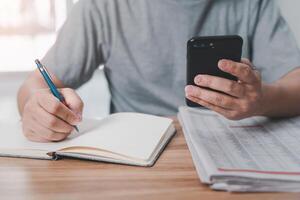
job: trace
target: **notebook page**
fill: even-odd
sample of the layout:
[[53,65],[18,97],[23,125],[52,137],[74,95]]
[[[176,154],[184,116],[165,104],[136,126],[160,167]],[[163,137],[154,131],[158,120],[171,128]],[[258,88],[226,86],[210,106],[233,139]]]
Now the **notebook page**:
[[47,152],[51,152],[56,151],[60,149],[68,147],[72,147],[73,143],[72,141],[76,138],[83,134],[87,134],[94,129],[101,125],[102,121],[98,119],[93,119],[85,118],[78,127],[79,127],[80,132],[73,131],[65,140],[58,142],[48,142],[44,143],[34,142],[29,141],[22,133],[22,126],[21,122],[17,122],[9,121],[4,122],[0,121],[0,132],[1,136],[0,145],[0,154],[3,149],[14,150],[12,149],[19,150],[27,149],[36,150],[41,150]]
[[79,125],[80,133],[73,132],[66,140],[59,142],[40,143],[36,142],[32,142],[25,138],[22,132],[21,123],[0,123],[0,127],[2,138],[0,141],[0,154],[6,150],[15,150],[15,153],[24,155],[23,149],[39,150],[47,152],[53,152],[65,148],[77,146],[84,147],[94,147],[135,158],[144,159],[148,159],[159,143],[164,134],[172,122],[171,119],[136,113],[120,113],[116,114],[113,114],[102,120],[86,119]]
[[172,123],[171,119],[149,115],[136,113],[116,113],[118,114],[113,114],[106,118],[101,121],[96,128],[87,132],[87,134],[83,134],[71,140],[69,144],[73,146],[90,147],[100,148],[104,150],[131,157],[140,159],[147,160],[160,144],[160,142],[169,127]]
[[1,123],[0,121],[0,132],[1,136],[0,145],[0,154],[2,149],[19,150],[29,149],[36,150],[41,150],[46,152],[53,151],[60,149],[64,147],[68,144],[71,139],[66,140],[68,141],[58,142],[40,143],[36,142],[32,142],[30,141],[26,138],[25,137],[22,132],[22,126],[21,122],[15,122],[9,123],[11,122]]

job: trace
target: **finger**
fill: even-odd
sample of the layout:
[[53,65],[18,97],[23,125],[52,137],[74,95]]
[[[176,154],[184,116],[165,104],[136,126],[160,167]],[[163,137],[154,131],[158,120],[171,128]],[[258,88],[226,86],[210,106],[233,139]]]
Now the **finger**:
[[47,112],[46,110],[41,107],[37,107],[35,111],[35,115],[33,117],[36,121],[38,123],[54,132],[66,133],[70,133],[73,131],[74,127],[57,117]]
[[209,75],[197,75],[194,80],[195,84],[199,86],[204,87],[211,88],[211,89],[220,91],[235,97],[243,97],[244,95],[244,89],[245,91],[244,85],[237,82],[238,81],[234,81],[227,79],[223,78]]
[[241,61],[241,63],[243,63],[252,67],[253,69],[253,65],[248,58],[242,58]]
[[239,108],[236,98],[228,96],[228,95],[213,91],[190,85],[186,87],[186,94],[187,96],[191,96],[205,101],[216,106],[222,107],[222,108],[226,109],[235,110]]
[[230,116],[232,116],[234,112],[230,110],[225,109],[221,107],[217,106],[205,101],[192,96],[187,96],[188,99],[203,106],[220,114],[228,118],[230,118]]
[[221,59],[218,64],[219,68],[223,71],[231,74],[235,76],[241,81],[247,83],[255,83],[257,82],[257,78],[254,72],[250,66],[244,63],[240,63],[229,60]]
[[33,124],[32,122],[32,118],[30,121],[28,118],[22,118],[22,130],[25,137],[29,140],[35,142],[47,142],[49,141],[35,134],[33,130],[32,129],[31,123],[32,124]]
[[69,88],[63,88],[65,89],[61,90],[62,95],[65,97],[65,100],[69,109],[70,109],[76,114],[80,117],[82,116],[82,113],[84,105],[83,101],[81,99],[77,93],[73,90]]
[[71,110],[52,95],[50,94],[40,94],[38,97],[38,104],[49,113],[56,116],[66,122],[72,125],[77,125],[81,120],[81,118],[77,117],[77,115],[71,111]]
[[38,123],[33,123],[32,126],[33,134],[34,134],[36,139],[46,141],[60,141],[66,138],[69,134],[70,133],[62,133],[56,132],[47,128],[46,128]]
[[29,140],[33,142],[41,142],[45,143],[50,141],[46,139],[45,138],[41,137],[40,136],[35,134],[33,131],[34,130],[28,129],[23,129],[24,136]]
[[246,64],[250,66],[251,66],[252,69],[257,79],[257,80],[261,80],[261,76],[259,72],[255,66],[251,63],[249,59],[245,58],[243,58],[242,57],[241,62]]

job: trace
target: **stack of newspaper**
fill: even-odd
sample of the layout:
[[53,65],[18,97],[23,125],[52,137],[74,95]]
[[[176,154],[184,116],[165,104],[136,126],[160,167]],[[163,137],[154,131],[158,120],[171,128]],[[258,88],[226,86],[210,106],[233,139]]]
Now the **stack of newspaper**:
[[180,107],[178,117],[180,122],[199,177],[202,182],[210,185],[211,189],[235,192],[300,192],[300,117],[273,120],[262,117],[255,117],[237,121],[228,120],[214,112],[203,109]]

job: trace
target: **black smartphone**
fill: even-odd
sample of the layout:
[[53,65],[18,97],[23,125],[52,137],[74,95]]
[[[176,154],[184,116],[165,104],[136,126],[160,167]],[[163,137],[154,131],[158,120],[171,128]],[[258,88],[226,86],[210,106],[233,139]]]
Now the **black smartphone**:
[[[240,63],[242,50],[243,40],[240,36],[236,35],[232,35],[228,36],[216,36],[198,37],[194,37],[190,39],[187,43],[187,85],[195,85],[194,80],[195,76],[199,74],[205,74],[212,75],[225,78],[232,80],[237,80],[237,78],[230,74],[222,71],[218,68],[218,64],[219,60],[223,59],[227,59],[235,61]],[[187,105],[191,107],[198,107],[202,105],[200,105],[191,101],[187,98],[186,101]]]

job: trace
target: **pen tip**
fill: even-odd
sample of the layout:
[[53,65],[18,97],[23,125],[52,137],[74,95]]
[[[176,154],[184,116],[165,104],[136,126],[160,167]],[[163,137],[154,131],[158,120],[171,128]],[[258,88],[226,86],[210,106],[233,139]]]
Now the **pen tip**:
[[79,130],[77,126],[74,126],[75,130],[79,133]]

